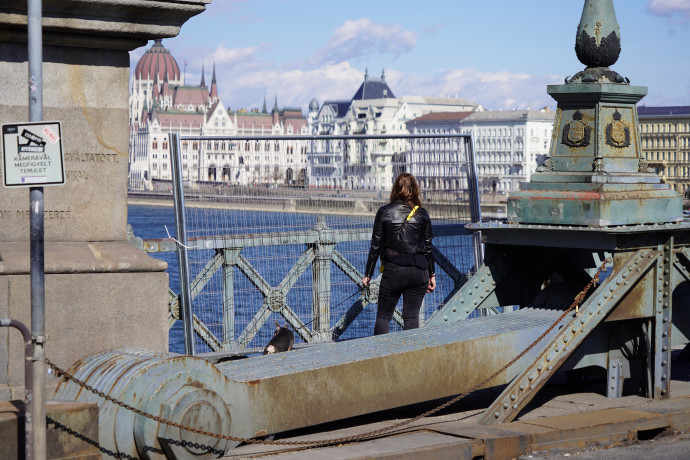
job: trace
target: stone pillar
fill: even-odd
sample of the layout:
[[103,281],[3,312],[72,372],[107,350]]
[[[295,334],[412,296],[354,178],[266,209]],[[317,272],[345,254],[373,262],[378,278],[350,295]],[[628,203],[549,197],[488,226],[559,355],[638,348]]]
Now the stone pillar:
[[[126,243],[127,200],[129,51],[145,44],[150,39],[176,36],[185,20],[203,11],[210,0],[43,0],[43,79],[44,120],[61,121],[65,161],[66,185],[44,188],[45,212],[46,356],[59,365],[67,367],[83,356],[99,351],[124,346],[166,351],[168,346],[166,265]],[[0,188],[0,316],[17,319],[30,326],[29,249],[29,190]],[[0,81],[4,82],[0,103],[0,123],[28,122],[27,2],[23,0],[4,0],[0,6]],[[23,397],[23,344],[18,334],[0,328],[0,400]]]

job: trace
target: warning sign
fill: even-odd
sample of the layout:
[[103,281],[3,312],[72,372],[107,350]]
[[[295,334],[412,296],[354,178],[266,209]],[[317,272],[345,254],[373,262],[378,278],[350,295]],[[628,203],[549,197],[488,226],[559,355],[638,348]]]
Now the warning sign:
[[34,123],[10,124],[2,125],[2,147],[3,161],[2,166],[4,187],[23,187],[53,185],[61,185],[65,183],[64,163],[61,136],[61,126],[59,122],[38,122]]

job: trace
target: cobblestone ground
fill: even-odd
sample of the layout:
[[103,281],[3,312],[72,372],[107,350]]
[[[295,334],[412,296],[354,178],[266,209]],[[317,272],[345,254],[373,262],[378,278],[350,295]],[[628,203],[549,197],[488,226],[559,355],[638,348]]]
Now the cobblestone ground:
[[673,460],[690,458],[690,432],[680,435],[664,435],[652,440],[643,441],[630,445],[599,449],[578,451],[538,452],[519,457],[519,460],[549,460],[567,458],[571,458],[579,460],[614,460],[623,459],[627,460],[638,459]]

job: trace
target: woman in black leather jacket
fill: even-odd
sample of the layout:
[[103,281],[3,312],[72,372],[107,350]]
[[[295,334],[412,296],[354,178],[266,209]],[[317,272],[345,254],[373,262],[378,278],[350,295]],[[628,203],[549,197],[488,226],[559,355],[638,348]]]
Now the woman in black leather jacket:
[[390,203],[379,208],[375,218],[369,255],[362,284],[368,287],[377,261],[381,255],[383,270],[379,290],[377,316],[373,335],[386,334],[398,300],[403,296],[403,317],[405,330],[419,328],[419,311],[425,294],[435,289],[435,267],[432,251],[432,230],[430,217],[423,207],[419,198],[419,187],[413,175],[404,173],[397,177],[390,195]]

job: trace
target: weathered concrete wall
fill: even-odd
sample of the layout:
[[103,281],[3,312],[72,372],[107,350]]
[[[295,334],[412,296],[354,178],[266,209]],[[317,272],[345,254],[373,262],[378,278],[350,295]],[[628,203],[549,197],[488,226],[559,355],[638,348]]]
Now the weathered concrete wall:
[[[148,39],[174,36],[188,18],[203,11],[209,0],[43,0],[43,111],[45,120],[61,121],[66,175],[65,186],[44,187],[46,283],[46,356],[66,368],[79,358],[95,352],[125,345],[158,350],[168,350],[166,264],[150,257],[126,244],[127,201],[129,51],[146,43]],[[0,188],[0,316],[17,319],[30,326],[29,249],[29,190]],[[4,0],[0,4],[0,81],[3,96],[0,100],[0,123],[28,122],[28,72],[26,30],[26,0]],[[0,329],[0,400],[21,397],[23,393],[23,348],[19,333]]]
[[[47,46],[44,51],[44,119],[62,122],[62,136],[65,161],[65,185],[44,188],[45,230],[46,241],[111,241],[124,239],[126,227],[126,185],[128,158],[128,94],[129,58],[127,52],[110,50],[66,48]],[[0,55],[7,60],[0,65],[0,81],[6,82],[5,96],[0,103],[0,123],[28,121],[28,71],[26,45],[0,43]],[[29,224],[29,194],[26,188],[4,188],[0,189],[0,224],[3,228],[1,241],[23,241],[27,239]]]

